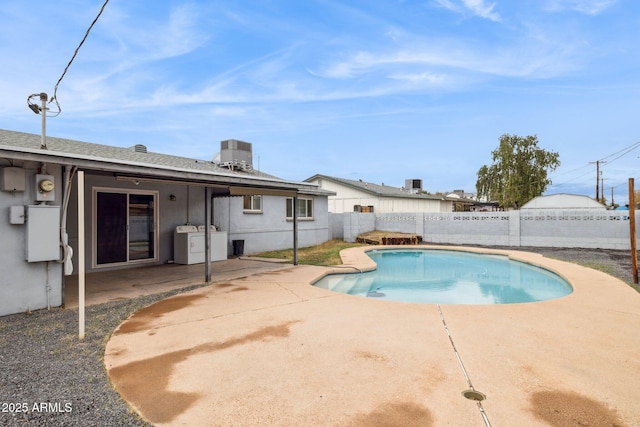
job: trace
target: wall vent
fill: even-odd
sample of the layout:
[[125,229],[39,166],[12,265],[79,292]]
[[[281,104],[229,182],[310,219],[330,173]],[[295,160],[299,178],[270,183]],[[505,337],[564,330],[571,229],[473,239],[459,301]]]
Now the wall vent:
[[141,153],[147,153],[147,148],[145,145],[141,144],[137,144],[129,148],[136,152]]

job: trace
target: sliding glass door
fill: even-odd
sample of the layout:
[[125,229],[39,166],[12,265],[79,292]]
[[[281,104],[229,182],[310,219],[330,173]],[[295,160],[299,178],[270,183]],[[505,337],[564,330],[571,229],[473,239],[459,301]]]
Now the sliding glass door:
[[157,240],[156,235],[157,211],[156,206],[157,192],[123,192],[119,190],[95,189],[94,197],[95,262],[96,266],[156,259]]

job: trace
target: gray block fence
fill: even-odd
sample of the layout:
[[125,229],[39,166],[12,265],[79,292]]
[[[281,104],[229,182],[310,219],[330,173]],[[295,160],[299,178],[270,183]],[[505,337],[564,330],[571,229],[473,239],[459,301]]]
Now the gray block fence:
[[420,235],[425,243],[496,246],[517,246],[591,248],[626,250],[630,249],[630,224],[628,211],[586,210],[543,210],[520,210],[501,212],[419,213],[358,213],[330,214],[332,238],[340,238],[348,242],[354,242],[359,234],[375,230],[393,232],[410,233]]

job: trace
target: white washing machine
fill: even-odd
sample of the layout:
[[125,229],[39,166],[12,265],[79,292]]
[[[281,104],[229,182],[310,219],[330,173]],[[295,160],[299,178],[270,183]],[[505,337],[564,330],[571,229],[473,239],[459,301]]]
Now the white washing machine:
[[[205,226],[200,226],[186,225],[177,227],[174,233],[174,262],[178,264],[193,264],[205,262]],[[211,236],[210,259],[212,261],[227,260],[227,232],[216,231],[212,228]]]

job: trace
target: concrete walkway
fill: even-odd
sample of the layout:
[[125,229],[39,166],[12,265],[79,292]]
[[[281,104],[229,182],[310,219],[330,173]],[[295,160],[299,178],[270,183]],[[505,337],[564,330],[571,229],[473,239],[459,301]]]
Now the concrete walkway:
[[[178,289],[205,283],[205,268],[204,264],[181,265],[177,264],[163,264],[116,270],[111,270],[87,273],[85,280],[85,305],[94,305]],[[211,262],[211,279],[213,283],[244,277],[263,272],[284,268],[285,264],[278,262],[266,262],[256,258],[236,258]],[[78,275],[66,277],[65,294],[65,308],[72,309],[78,307]]]
[[[300,265],[217,284],[167,299],[136,313],[119,327],[106,346],[105,364],[116,390],[146,419],[155,425],[260,426],[621,426],[640,426],[640,393],[636,384],[640,374],[640,295],[623,282],[598,271],[528,253],[485,250],[492,253],[509,253],[516,258],[551,268],[569,280],[576,290],[568,297],[537,303],[483,306],[414,304],[361,298],[314,288],[308,284],[331,269]],[[371,269],[369,260],[358,247],[345,254],[346,263]],[[472,387],[487,396],[481,403],[464,398],[462,392]]]

